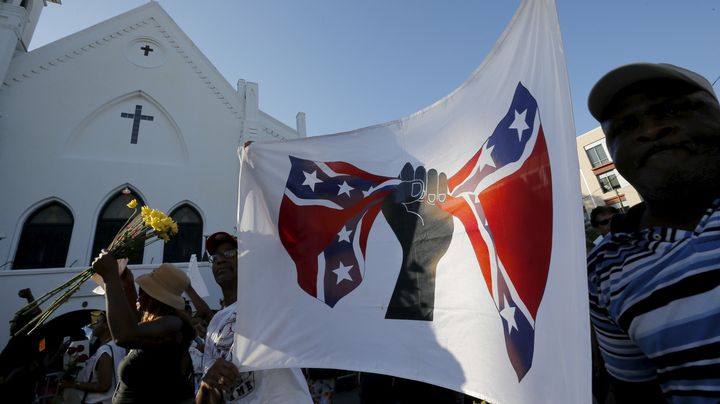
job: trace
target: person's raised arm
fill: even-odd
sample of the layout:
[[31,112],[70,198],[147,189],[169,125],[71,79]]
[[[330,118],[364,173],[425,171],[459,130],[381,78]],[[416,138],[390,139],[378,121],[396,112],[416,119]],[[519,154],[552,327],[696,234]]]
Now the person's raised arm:
[[[104,253],[93,262],[93,270],[101,276],[105,283],[105,292],[107,312],[107,319],[112,337],[118,345],[128,348],[140,348],[150,346],[155,346],[163,342],[181,329],[183,321],[177,316],[164,316],[150,322],[139,324],[135,308],[128,302],[129,297],[123,287],[123,281],[118,273],[118,265],[116,260],[112,255]],[[134,286],[128,288],[134,290]],[[125,272],[130,271],[126,268]]]
[[190,299],[192,304],[195,308],[198,316],[204,320],[209,323],[213,316],[214,315],[208,304],[206,302],[194,289],[190,283],[185,291],[185,292]]
[[125,296],[127,302],[133,313],[136,324],[140,319],[136,303],[138,299],[138,295],[134,280],[134,276],[131,270],[126,267],[124,271],[120,274],[120,278]]
[[135,310],[128,301],[118,270],[118,265],[117,261],[113,255],[106,253],[102,253],[98,258],[93,261],[93,270],[102,277],[105,284],[105,293],[107,313],[107,320],[113,339],[121,341],[130,330],[137,327],[137,318]]

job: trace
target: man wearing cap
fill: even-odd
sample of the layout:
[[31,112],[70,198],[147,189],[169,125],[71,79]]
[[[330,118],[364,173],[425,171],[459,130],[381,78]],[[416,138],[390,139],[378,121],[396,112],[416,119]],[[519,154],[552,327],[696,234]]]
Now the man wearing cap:
[[196,403],[213,403],[217,402],[251,404],[269,403],[288,404],[312,403],[307,384],[299,369],[273,369],[245,372],[240,372],[233,362],[233,347],[236,312],[238,263],[237,258],[238,246],[236,238],[225,232],[217,232],[207,238],[206,250],[212,263],[213,275],[223,294],[223,309],[216,314],[208,325],[203,361],[205,372],[196,399]]
[[623,66],[608,73],[594,86],[589,97],[589,110],[602,125],[608,148],[618,170],[640,193],[645,202],[632,207],[626,215],[616,215],[611,222],[611,233],[588,256],[588,275],[591,318],[609,374],[616,379],[615,388],[618,402],[651,402],[660,401],[702,403],[720,401],[720,186],[720,106],[710,83],[699,74],[673,65],[641,63]]

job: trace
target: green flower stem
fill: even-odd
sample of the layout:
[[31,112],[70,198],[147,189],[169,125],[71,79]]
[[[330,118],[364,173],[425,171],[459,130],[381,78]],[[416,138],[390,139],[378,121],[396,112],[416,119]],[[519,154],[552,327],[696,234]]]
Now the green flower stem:
[[[144,245],[149,245],[159,240],[161,235],[166,238],[177,233],[176,224],[171,220],[172,226],[166,230],[164,226],[153,228],[150,224],[152,220],[146,221],[147,217],[137,214],[139,210],[135,209],[120,230],[115,236],[107,249],[111,254],[118,258],[127,258]],[[19,310],[16,315],[28,314],[34,309],[58,294],[63,293],[51,303],[45,311],[32,318],[16,335],[24,332],[29,329],[30,334],[43,325],[45,321],[87,281],[94,273],[91,267],[74,276],[70,279]],[[163,212],[159,212],[165,217]]]
[[15,313],[15,315],[20,315],[28,313],[36,307],[38,307],[43,303],[72,284],[82,277],[86,270],[82,271],[67,281],[63,283],[54,289],[44,294],[40,297],[34,300],[33,302],[26,305]]
[[44,311],[32,319],[20,330],[15,335],[21,334],[26,330],[32,326],[32,329],[26,334],[30,334],[38,328],[66,301],[89,279],[90,279],[93,274],[92,270],[84,270],[80,275],[73,278],[75,281],[72,285],[70,281],[66,282],[67,290]]

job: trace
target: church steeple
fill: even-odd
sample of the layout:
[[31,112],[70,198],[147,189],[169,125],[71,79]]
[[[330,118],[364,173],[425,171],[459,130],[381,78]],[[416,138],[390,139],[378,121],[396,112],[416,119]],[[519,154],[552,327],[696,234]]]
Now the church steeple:
[[54,3],[60,3],[60,0],[0,0],[0,84],[2,83],[15,51],[27,51],[42,10],[48,1]]

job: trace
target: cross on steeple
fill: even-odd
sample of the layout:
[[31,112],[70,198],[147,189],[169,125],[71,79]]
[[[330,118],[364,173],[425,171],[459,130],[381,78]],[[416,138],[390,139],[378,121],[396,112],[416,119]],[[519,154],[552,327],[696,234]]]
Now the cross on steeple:
[[137,144],[138,140],[140,121],[141,120],[153,121],[155,117],[147,115],[142,115],[142,105],[136,105],[134,114],[126,113],[121,113],[121,117],[125,118],[129,118],[133,119],[133,122],[131,138],[131,144]]
[[149,52],[155,51],[150,46],[146,44],[145,46],[140,48],[140,49],[144,51],[144,56],[149,56]]

